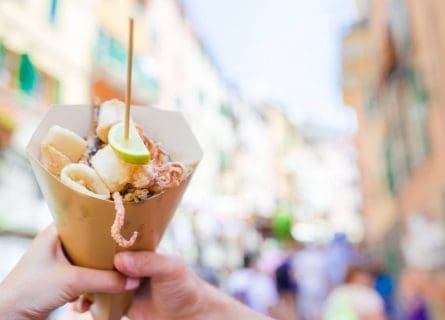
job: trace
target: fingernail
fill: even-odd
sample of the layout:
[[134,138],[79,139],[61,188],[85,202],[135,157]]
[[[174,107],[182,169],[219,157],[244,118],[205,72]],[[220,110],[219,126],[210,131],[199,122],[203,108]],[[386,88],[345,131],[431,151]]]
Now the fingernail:
[[135,289],[139,286],[140,282],[140,279],[138,278],[132,278],[128,277],[126,281],[125,288],[127,290],[131,290]]

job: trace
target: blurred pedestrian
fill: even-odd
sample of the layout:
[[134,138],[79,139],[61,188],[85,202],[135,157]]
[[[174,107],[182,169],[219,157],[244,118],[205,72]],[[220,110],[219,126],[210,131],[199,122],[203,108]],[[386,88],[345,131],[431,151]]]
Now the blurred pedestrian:
[[382,268],[381,268],[378,273],[376,277],[375,284],[375,288],[382,298],[384,302],[385,310],[386,313],[389,318],[394,315],[395,311],[394,304],[394,292],[395,286],[394,282],[393,277]]
[[433,289],[433,293],[431,294],[432,298],[432,302],[430,306],[430,311],[433,319],[445,319],[445,265],[440,270],[436,270],[432,273],[430,282]]
[[382,299],[373,287],[374,285],[374,276],[370,270],[363,266],[350,266],[346,273],[344,284],[334,289],[329,295],[325,305],[324,320],[381,320],[386,319],[384,304]]
[[336,233],[326,249],[327,262],[329,266],[327,270],[327,274],[329,278],[330,284],[332,287],[336,287],[342,283],[349,264],[351,264],[354,250],[356,250],[348,240],[345,234],[341,233]]
[[270,314],[274,319],[281,320],[294,320],[298,319],[297,297],[298,289],[297,283],[294,276],[292,268],[292,262],[290,258],[286,258],[278,267],[275,272],[276,287],[279,295],[279,299],[278,303],[270,308]]
[[241,302],[258,312],[267,315],[269,308],[278,302],[278,295],[273,280],[268,276],[259,270],[256,266],[257,256],[252,253],[244,253],[244,264],[243,268],[235,271],[230,275],[227,281],[227,289],[231,295]]
[[406,320],[427,320],[431,319],[428,309],[425,297],[423,292],[422,287],[428,285],[428,278],[425,272],[419,270],[409,269],[405,269],[400,276],[400,286],[399,288],[401,313],[400,318]]
[[322,318],[322,308],[320,307],[324,302],[327,296],[330,284],[327,271],[329,266],[328,263],[325,250],[322,246],[316,245],[308,245],[303,249],[294,254],[293,261],[294,270],[299,287],[299,291],[298,302],[300,317],[305,320],[318,320]]

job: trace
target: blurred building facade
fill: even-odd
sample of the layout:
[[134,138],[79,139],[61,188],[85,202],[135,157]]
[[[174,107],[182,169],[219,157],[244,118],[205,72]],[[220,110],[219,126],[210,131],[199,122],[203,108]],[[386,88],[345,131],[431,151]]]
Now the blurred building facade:
[[10,116],[12,122],[16,121],[20,122],[31,114],[40,115],[48,109],[51,104],[69,101],[73,103],[85,101],[89,98],[89,78],[91,62],[90,51],[94,38],[95,23],[93,2],[78,1],[1,1],[0,6],[0,70],[1,80],[0,85],[3,113],[5,117]]
[[0,213],[1,229],[10,229],[31,234],[48,223],[50,220],[48,211],[42,199],[24,152],[24,148],[40,118],[51,105],[59,103],[78,103],[88,101],[90,94],[91,48],[94,41],[95,17],[94,2],[82,1],[1,1],[0,6],[0,158]]
[[[408,225],[419,216],[445,229],[445,173],[444,158],[445,144],[442,138],[445,131],[445,98],[442,87],[445,83],[445,78],[442,72],[443,64],[445,24],[443,23],[444,3],[440,1],[360,1],[362,12],[352,29],[345,37],[343,43],[344,101],[356,110],[358,121],[357,145],[359,152],[359,161],[367,237],[368,241],[373,244],[388,242],[398,232],[398,237],[409,238],[409,233],[400,234],[401,225]],[[419,244],[424,254],[419,256],[426,261],[427,250],[424,245]],[[439,238],[432,246],[436,249],[444,245]],[[417,241],[428,242],[428,233]],[[444,261],[435,261],[430,264],[440,265]]]
[[[112,98],[124,99],[127,38],[127,16],[135,17],[133,81],[133,103],[154,106],[183,113],[204,150],[204,156],[165,239],[166,245],[181,252],[188,260],[221,269],[240,265],[244,250],[260,250],[263,245],[261,228],[272,230],[275,215],[284,213],[290,226],[300,225],[293,231],[294,239],[305,242],[327,241],[335,231],[345,232],[358,240],[360,227],[355,217],[358,212],[354,190],[354,174],[349,175],[351,154],[345,142],[315,142],[308,139],[281,108],[269,104],[255,105],[247,101],[223,80],[215,63],[184,13],[181,3],[175,0],[128,1],[124,0],[66,1],[53,0],[47,1],[0,1],[0,228],[33,234],[52,219],[35,183],[24,153],[24,147],[37,123],[49,106],[59,103],[87,103],[96,98],[103,101]],[[18,201],[24,197],[30,201]]]

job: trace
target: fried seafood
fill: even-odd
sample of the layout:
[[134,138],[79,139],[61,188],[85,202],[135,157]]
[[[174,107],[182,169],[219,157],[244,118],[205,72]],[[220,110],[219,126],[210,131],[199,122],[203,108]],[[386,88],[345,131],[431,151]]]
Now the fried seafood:
[[113,200],[116,213],[114,222],[111,228],[111,235],[118,245],[125,248],[133,246],[139,234],[135,231],[128,240],[121,235],[121,230],[125,220],[125,208],[124,203],[145,201],[152,196],[165,190],[179,186],[190,173],[182,163],[172,161],[160,143],[153,141],[144,131],[142,127],[131,121],[130,137],[124,139],[120,131],[124,117],[125,106],[121,101],[115,100],[103,102],[100,107],[92,110],[92,124],[91,129],[87,135],[86,140],[70,130],[57,126],[51,127],[42,142],[40,150],[40,161],[52,174],[60,178],[65,185],[82,194],[104,200]]

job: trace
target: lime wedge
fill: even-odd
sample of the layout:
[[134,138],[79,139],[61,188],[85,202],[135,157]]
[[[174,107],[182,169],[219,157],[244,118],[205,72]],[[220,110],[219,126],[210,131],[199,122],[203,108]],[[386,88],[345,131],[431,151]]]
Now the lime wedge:
[[145,164],[149,162],[151,157],[150,153],[146,147],[143,141],[140,137],[134,125],[130,124],[129,133],[129,138],[125,140],[124,133],[124,124],[125,123],[121,122],[114,125],[110,130],[108,136],[108,140],[109,144],[112,148],[118,157],[128,163],[135,164]]

